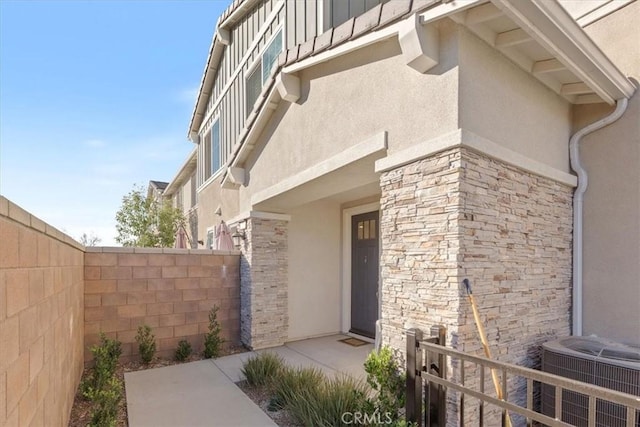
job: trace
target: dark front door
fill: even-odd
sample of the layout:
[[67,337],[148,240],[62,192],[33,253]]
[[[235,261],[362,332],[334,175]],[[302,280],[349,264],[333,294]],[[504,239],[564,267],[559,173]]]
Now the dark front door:
[[351,286],[351,332],[374,338],[375,334],[375,323],[378,318],[378,294],[379,254],[379,213],[376,211],[352,217],[352,240],[351,245],[352,249]]

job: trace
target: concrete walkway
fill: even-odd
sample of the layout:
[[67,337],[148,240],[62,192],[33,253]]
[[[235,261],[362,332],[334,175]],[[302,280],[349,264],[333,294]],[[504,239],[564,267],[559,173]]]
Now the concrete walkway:
[[[124,373],[130,427],[163,426],[275,426],[272,420],[234,384],[243,379],[241,371],[244,362],[256,352],[248,352],[232,355],[213,360],[207,360],[142,371]],[[260,351],[276,352],[291,366],[315,366],[330,376],[345,373],[362,379],[365,375],[363,364],[373,345],[368,344],[357,347],[352,347],[339,341],[344,334],[289,343],[283,346]]]
[[237,387],[210,359],[201,361],[148,370],[125,373],[125,382],[128,411],[129,427],[182,426],[196,427],[201,426],[277,426],[274,422]]

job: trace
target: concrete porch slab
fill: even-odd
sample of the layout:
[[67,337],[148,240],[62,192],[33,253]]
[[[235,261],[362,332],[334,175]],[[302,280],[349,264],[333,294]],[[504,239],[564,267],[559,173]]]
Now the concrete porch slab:
[[244,362],[251,356],[261,352],[272,352],[279,355],[291,366],[317,367],[329,376],[344,373],[359,378],[365,379],[366,375],[363,365],[368,355],[373,349],[373,344],[366,344],[359,347],[353,347],[339,341],[349,336],[339,334],[323,337],[291,342],[282,346],[250,352],[231,355],[220,358],[213,361],[234,383],[244,379],[241,370]]

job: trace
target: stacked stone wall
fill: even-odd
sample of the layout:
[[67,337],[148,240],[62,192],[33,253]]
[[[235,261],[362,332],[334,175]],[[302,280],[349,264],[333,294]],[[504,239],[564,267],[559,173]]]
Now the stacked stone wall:
[[445,324],[448,328],[449,338],[455,338],[459,304],[459,245],[460,241],[459,218],[461,214],[459,191],[459,183],[462,171],[459,151],[451,150],[437,156],[431,157],[382,174],[381,179],[381,278],[382,282],[381,319],[383,343],[404,352],[405,344],[404,330],[408,328],[419,328],[427,332],[432,325]]
[[284,344],[288,337],[288,222],[281,220],[265,219],[251,217],[246,222],[246,239],[243,246],[241,264],[241,339],[243,343],[251,348],[256,349],[276,346]]
[[[383,343],[393,346],[401,356],[405,349],[404,330],[409,327],[417,327],[428,333],[432,325],[443,324],[448,328],[447,345],[472,354],[483,354],[468,298],[460,283],[467,277],[471,282],[493,355],[498,360],[529,367],[540,367],[541,343],[570,334],[571,282],[572,188],[464,148],[455,148],[384,173],[381,177],[382,199],[381,239],[382,243],[382,321]],[[525,383],[513,378],[508,385],[509,399],[522,404],[525,398]],[[477,372],[467,367],[466,385],[478,388]],[[457,419],[456,394],[450,393],[449,421]],[[448,367],[449,375],[455,379],[459,369],[457,365]],[[490,410],[487,420],[498,420],[499,412]],[[484,390],[494,390],[489,375]],[[477,416],[470,408],[466,413],[469,420]]]

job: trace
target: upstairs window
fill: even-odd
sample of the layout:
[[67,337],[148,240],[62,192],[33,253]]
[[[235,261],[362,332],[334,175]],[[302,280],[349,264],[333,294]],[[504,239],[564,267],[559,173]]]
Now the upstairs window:
[[197,191],[196,178],[195,173],[191,176],[190,181],[190,191],[191,189],[190,196],[191,196],[190,201],[190,207],[193,208],[196,204]]
[[203,155],[204,161],[204,182],[211,176],[211,158],[212,160],[211,151],[211,132],[208,132],[203,139],[204,143],[204,157]]
[[221,168],[220,129],[219,120],[216,120],[213,124],[210,131],[204,136],[204,180],[207,180]]
[[216,120],[212,126],[211,137],[211,148],[212,146],[211,155],[211,174],[215,174],[219,170],[221,166],[220,136],[220,129],[219,120]]
[[245,90],[246,100],[246,115],[248,116],[253,109],[253,107],[261,92],[264,84],[270,74],[272,67],[276,63],[278,56],[282,50],[283,44],[282,30],[279,30],[268,45],[264,50],[261,57],[246,79],[246,86]]
[[282,50],[282,30],[280,30],[272,40],[268,47],[264,51],[262,58],[262,83],[264,83],[269,76],[273,65],[277,62],[278,56]]

